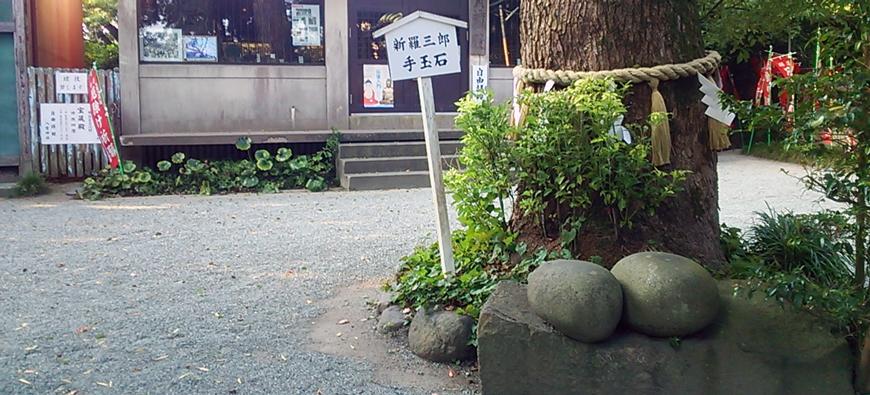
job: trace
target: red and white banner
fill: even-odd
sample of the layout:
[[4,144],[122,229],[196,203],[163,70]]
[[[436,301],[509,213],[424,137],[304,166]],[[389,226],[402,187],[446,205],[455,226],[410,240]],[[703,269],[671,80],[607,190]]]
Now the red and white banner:
[[118,168],[120,161],[108,115],[107,109],[102,97],[96,70],[91,70],[88,79],[88,97],[91,110],[91,115],[93,123],[107,159],[111,168]]
[[759,73],[759,77],[756,89],[755,100],[755,105],[764,105],[769,106],[771,103],[771,90],[772,78],[771,61],[765,60]]
[[[781,55],[771,59],[773,75],[774,74],[782,78],[790,78],[798,72],[799,66],[791,55]],[[785,113],[792,113],[794,110],[794,104],[791,95],[783,88],[780,93],[779,101],[781,107]]]

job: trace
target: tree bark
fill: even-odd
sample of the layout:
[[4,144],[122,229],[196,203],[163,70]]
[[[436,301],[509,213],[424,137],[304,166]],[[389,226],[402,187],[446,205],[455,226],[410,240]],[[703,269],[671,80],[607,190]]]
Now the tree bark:
[[[704,51],[696,2],[628,0],[523,0],[521,10],[522,61],[525,67],[585,71],[591,71],[686,62],[704,56]],[[576,246],[604,246],[613,243],[620,248],[601,253],[593,249],[577,252],[583,257],[599,255],[611,265],[623,255],[647,248],[664,250],[695,259],[712,269],[725,263],[719,242],[717,155],[708,148],[708,128],[697,80],[693,77],[674,81],[663,81],[659,88],[671,114],[672,154],[670,167],[692,171],[684,185],[685,190],[659,208],[653,218],[642,219],[635,231],[618,238],[610,232],[582,231]],[[646,84],[638,84],[625,100],[629,110],[625,123],[643,122],[649,114],[651,90]]]

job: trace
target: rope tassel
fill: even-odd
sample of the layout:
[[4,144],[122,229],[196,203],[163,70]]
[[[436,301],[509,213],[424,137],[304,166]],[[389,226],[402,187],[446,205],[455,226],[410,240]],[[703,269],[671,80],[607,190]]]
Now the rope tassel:
[[671,136],[668,117],[666,117],[668,112],[663,97],[658,89],[659,82],[656,78],[648,82],[652,90],[651,101],[651,114],[661,113],[665,115],[664,119],[653,122],[651,133],[652,144],[652,161],[655,166],[660,166],[670,164],[671,148],[672,150]]

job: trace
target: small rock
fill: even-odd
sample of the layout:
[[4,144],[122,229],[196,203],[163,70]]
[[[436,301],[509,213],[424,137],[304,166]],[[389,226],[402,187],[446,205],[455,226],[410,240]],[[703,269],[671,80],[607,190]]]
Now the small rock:
[[406,320],[401,308],[398,306],[390,306],[382,312],[377,324],[377,329],[379,333],[386,334],[397,331],[404,327]]
[[628,325],[638,332],[652,336],[663,337],[686,336],[699,331],[714,321],[718,315],[720,307],[720,300],[717,284],[709,272],[697,263],[687,258],[673,254],[658,252],[644,252],[631,255],[620,260],[612,269],[612,273],[622,285],[624,296],[624,318]]
[[622,317],[623,295],[621,285],[607,269],[594,263],[572,260],[556,260],[542,265],[529,275],[527,292],[529,303],[535,313],[565,335],[581,342],[593,343],[607,339],[614,331]]
[[433,312],[426,309],[420,309],[411,322],[408,338],[411,351],[419,357],[435,362],[451,362],[468,358],[474,350],[468,343],[471,337],[474,320],[470,317],[458,314],[454,312],[442,311]]
[[378,313],[381,313],[392,305],[393,295],[390,293],[379,293],[376,303],[376,308]]

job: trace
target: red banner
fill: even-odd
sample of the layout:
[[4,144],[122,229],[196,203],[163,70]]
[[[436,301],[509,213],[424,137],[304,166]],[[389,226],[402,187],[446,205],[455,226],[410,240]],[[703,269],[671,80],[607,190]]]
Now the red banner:
[[772,72],[771,63],[769,60],[765,60],[762,65],[761,69],[759,73],[759,77],[756,89],[755,102],[756,105],[771,105],[771,94]]
[[111,168],[118,168],[120,161],[108,115],[107,109],[103,101],[96,71],[92,69],[89,74],[88,83],[88,95],[92,118],[93,123],[103,147],[103,150],[106,155]]

